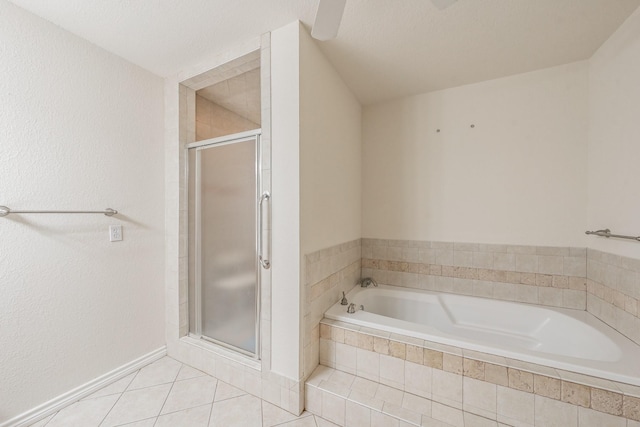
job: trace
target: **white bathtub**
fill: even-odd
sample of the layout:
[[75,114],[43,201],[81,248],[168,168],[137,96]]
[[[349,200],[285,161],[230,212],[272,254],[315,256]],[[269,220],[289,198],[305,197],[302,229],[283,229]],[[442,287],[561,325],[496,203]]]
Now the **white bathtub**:
[[640,386],[640,347],[587,312],[577,310],[554,308],[473,297],[380,285],[379,287],[362,288],[357,285],[347,296],[348,302],[365,308],[352,314],[347,313],[347,307],[337,303],[324,314],[327,318],[471,350],[477,351]]

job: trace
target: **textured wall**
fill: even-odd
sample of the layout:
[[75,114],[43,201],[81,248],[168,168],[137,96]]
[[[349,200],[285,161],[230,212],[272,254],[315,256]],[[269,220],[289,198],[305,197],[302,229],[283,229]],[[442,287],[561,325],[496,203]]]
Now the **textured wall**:
[[[589,177],[588,228],[593,229],[609,228],[616,234],[640,235],[640,200],[637,196],[640,177],[638,162],[640,155],[640,145],[638,141],[638,118],[640,114],[640,8],[610,37],[590,60],[589,77],[590,110],[589,119],[589,158],[588,163]],[[598,250],[640,259],[640,243],[632,241],[591,237],[588,246]]]
[[[159,78],[2,0],[0,2],[0,204],[16,209],[118,209],[123,214],[110,218],[100,215],[13,215],[0,220],[0,423],[164,345],[163,300],[163,85]],[[108,242],[108,225],[121,224],[124,229],[124,241],[115,243]]]
[[584,246],[586,216],[587,100],[587,62],[579,62],[567,65],[456,88],[413,96],[365,107],[363,113],[363,238],[495,243],[521,245]]

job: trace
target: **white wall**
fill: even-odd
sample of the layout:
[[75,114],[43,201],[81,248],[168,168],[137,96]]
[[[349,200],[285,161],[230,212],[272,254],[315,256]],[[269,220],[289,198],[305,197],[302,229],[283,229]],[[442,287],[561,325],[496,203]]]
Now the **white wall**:
[[588,122],[587,62],[579,62],[562,66],[451,89],[408,97],[366,107],[363,112],[363,237],[378,238],[540,245],[583,246],[586,221],[586,167]]
[[306,30],[301,26],[300,45],[300,106],[301,220],[301,247],[302,255],[361,237],[361,170],[362,156],[361,117],[362,109],[358,101],[326,58]]
[[[117,209],[123,214],[110,218],[100,215],[11,215],[0,220],[0,423],[164,345],[163,300],[163,80],[2,0],[0,4],[0,204],[15,209]],[[121,224],[124,228],[124,242],[108,242],[108,225]]]
[[295,380],[299,379],[300,365],[301,320],[300,301],[300,118],[299,112],[300,84],[299,22],[296,21],[271,33],[271,59],[272,165],[272,257],[272,285],[271,304],[272,322],[271,363],[272,371]]
[[[590,102],[590,124],[588,172],[588,229],[610,228],[616,234],[640,235],[640,92],[640,9],[637,9],[627,20],[597,52],[590,60],[589,80]],[[590,237],[588,247],[640,259],[640,243],[631,241]]]
[[272,305],[272,370],[295,380],[302,376],[301,355],[301,292],[304,281],[304,254],[361,237],[361,106],[299,22],[295,22],[273,32],[271,40],[272,130],[272,219],[273,234]]

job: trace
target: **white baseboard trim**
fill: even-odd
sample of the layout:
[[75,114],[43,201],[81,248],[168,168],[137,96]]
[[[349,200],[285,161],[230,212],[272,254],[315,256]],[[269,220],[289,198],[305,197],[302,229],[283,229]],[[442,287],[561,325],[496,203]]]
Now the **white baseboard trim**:
[[115,369],[80,386],[50,400],[7,421],[0,423],[0,427],[24,427],[34,423],[54,413],[75,402],[112,383],[165,356],[167,353],[166,345]]

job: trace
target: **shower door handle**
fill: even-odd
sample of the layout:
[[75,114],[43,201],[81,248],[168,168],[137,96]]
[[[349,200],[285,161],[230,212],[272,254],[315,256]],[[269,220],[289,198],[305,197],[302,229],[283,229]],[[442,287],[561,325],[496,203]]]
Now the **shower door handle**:
[[263,253],[263,204],[265,200],[270,200],[270,193],[265,191],[260,198],[259,202],[258,223],[258,259],[261,266],[265,269],[269,269],[271,265],[269,260],[264,258]]

